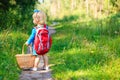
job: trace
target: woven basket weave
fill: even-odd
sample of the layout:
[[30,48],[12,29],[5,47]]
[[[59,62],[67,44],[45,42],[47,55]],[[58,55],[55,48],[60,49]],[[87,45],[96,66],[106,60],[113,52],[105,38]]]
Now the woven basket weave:
[[[33,67],[34,65],[35,56],[34,56],[31,54],[24,54],[24,49],[25,43],[22,48],[22,54],[17,54],[16,56],[17,62],[20,68],[23,69],[28,69]],[[32,49],[30,49],[30,52],[32,52]]]

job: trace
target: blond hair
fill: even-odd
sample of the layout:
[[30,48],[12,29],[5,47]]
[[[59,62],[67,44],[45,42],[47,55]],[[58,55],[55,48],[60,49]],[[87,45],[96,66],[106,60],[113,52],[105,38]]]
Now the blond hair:
[[44,12],[40,11],[41,12],[35,12],[32,17],[34,18],[32,19],[36,19],[38,25],[39,24],[44,25],[46,22],[46,16]]

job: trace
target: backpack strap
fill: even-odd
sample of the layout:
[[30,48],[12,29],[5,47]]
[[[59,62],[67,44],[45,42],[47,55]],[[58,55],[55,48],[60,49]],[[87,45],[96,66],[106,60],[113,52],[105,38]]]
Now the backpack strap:
[[44,28],[48,29],[48,26],[45,24],[44,23]]
[[44,28],[46,28],[46,24],[44,24]]

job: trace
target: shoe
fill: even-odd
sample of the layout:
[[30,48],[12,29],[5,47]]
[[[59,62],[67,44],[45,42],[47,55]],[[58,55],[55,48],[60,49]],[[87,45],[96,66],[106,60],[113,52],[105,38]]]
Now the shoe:
[[49,67],[47,66],[42,68],[44,69],[42,70],[49,70]]
[[37,68],[32,68],[29,70],[33,71],[37,71]]

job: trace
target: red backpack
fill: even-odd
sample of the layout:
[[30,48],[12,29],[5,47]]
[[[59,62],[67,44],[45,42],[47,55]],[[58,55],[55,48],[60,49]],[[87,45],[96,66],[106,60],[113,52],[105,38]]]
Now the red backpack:
[[39,55],[43,55],[49,51],[52,43],[52,38],[50,37],[48,29],[47,30],[46,25],[44,25],[44,28],[37,28],[36,26],[36,33],[34,43],[34,48],[37,54]]

